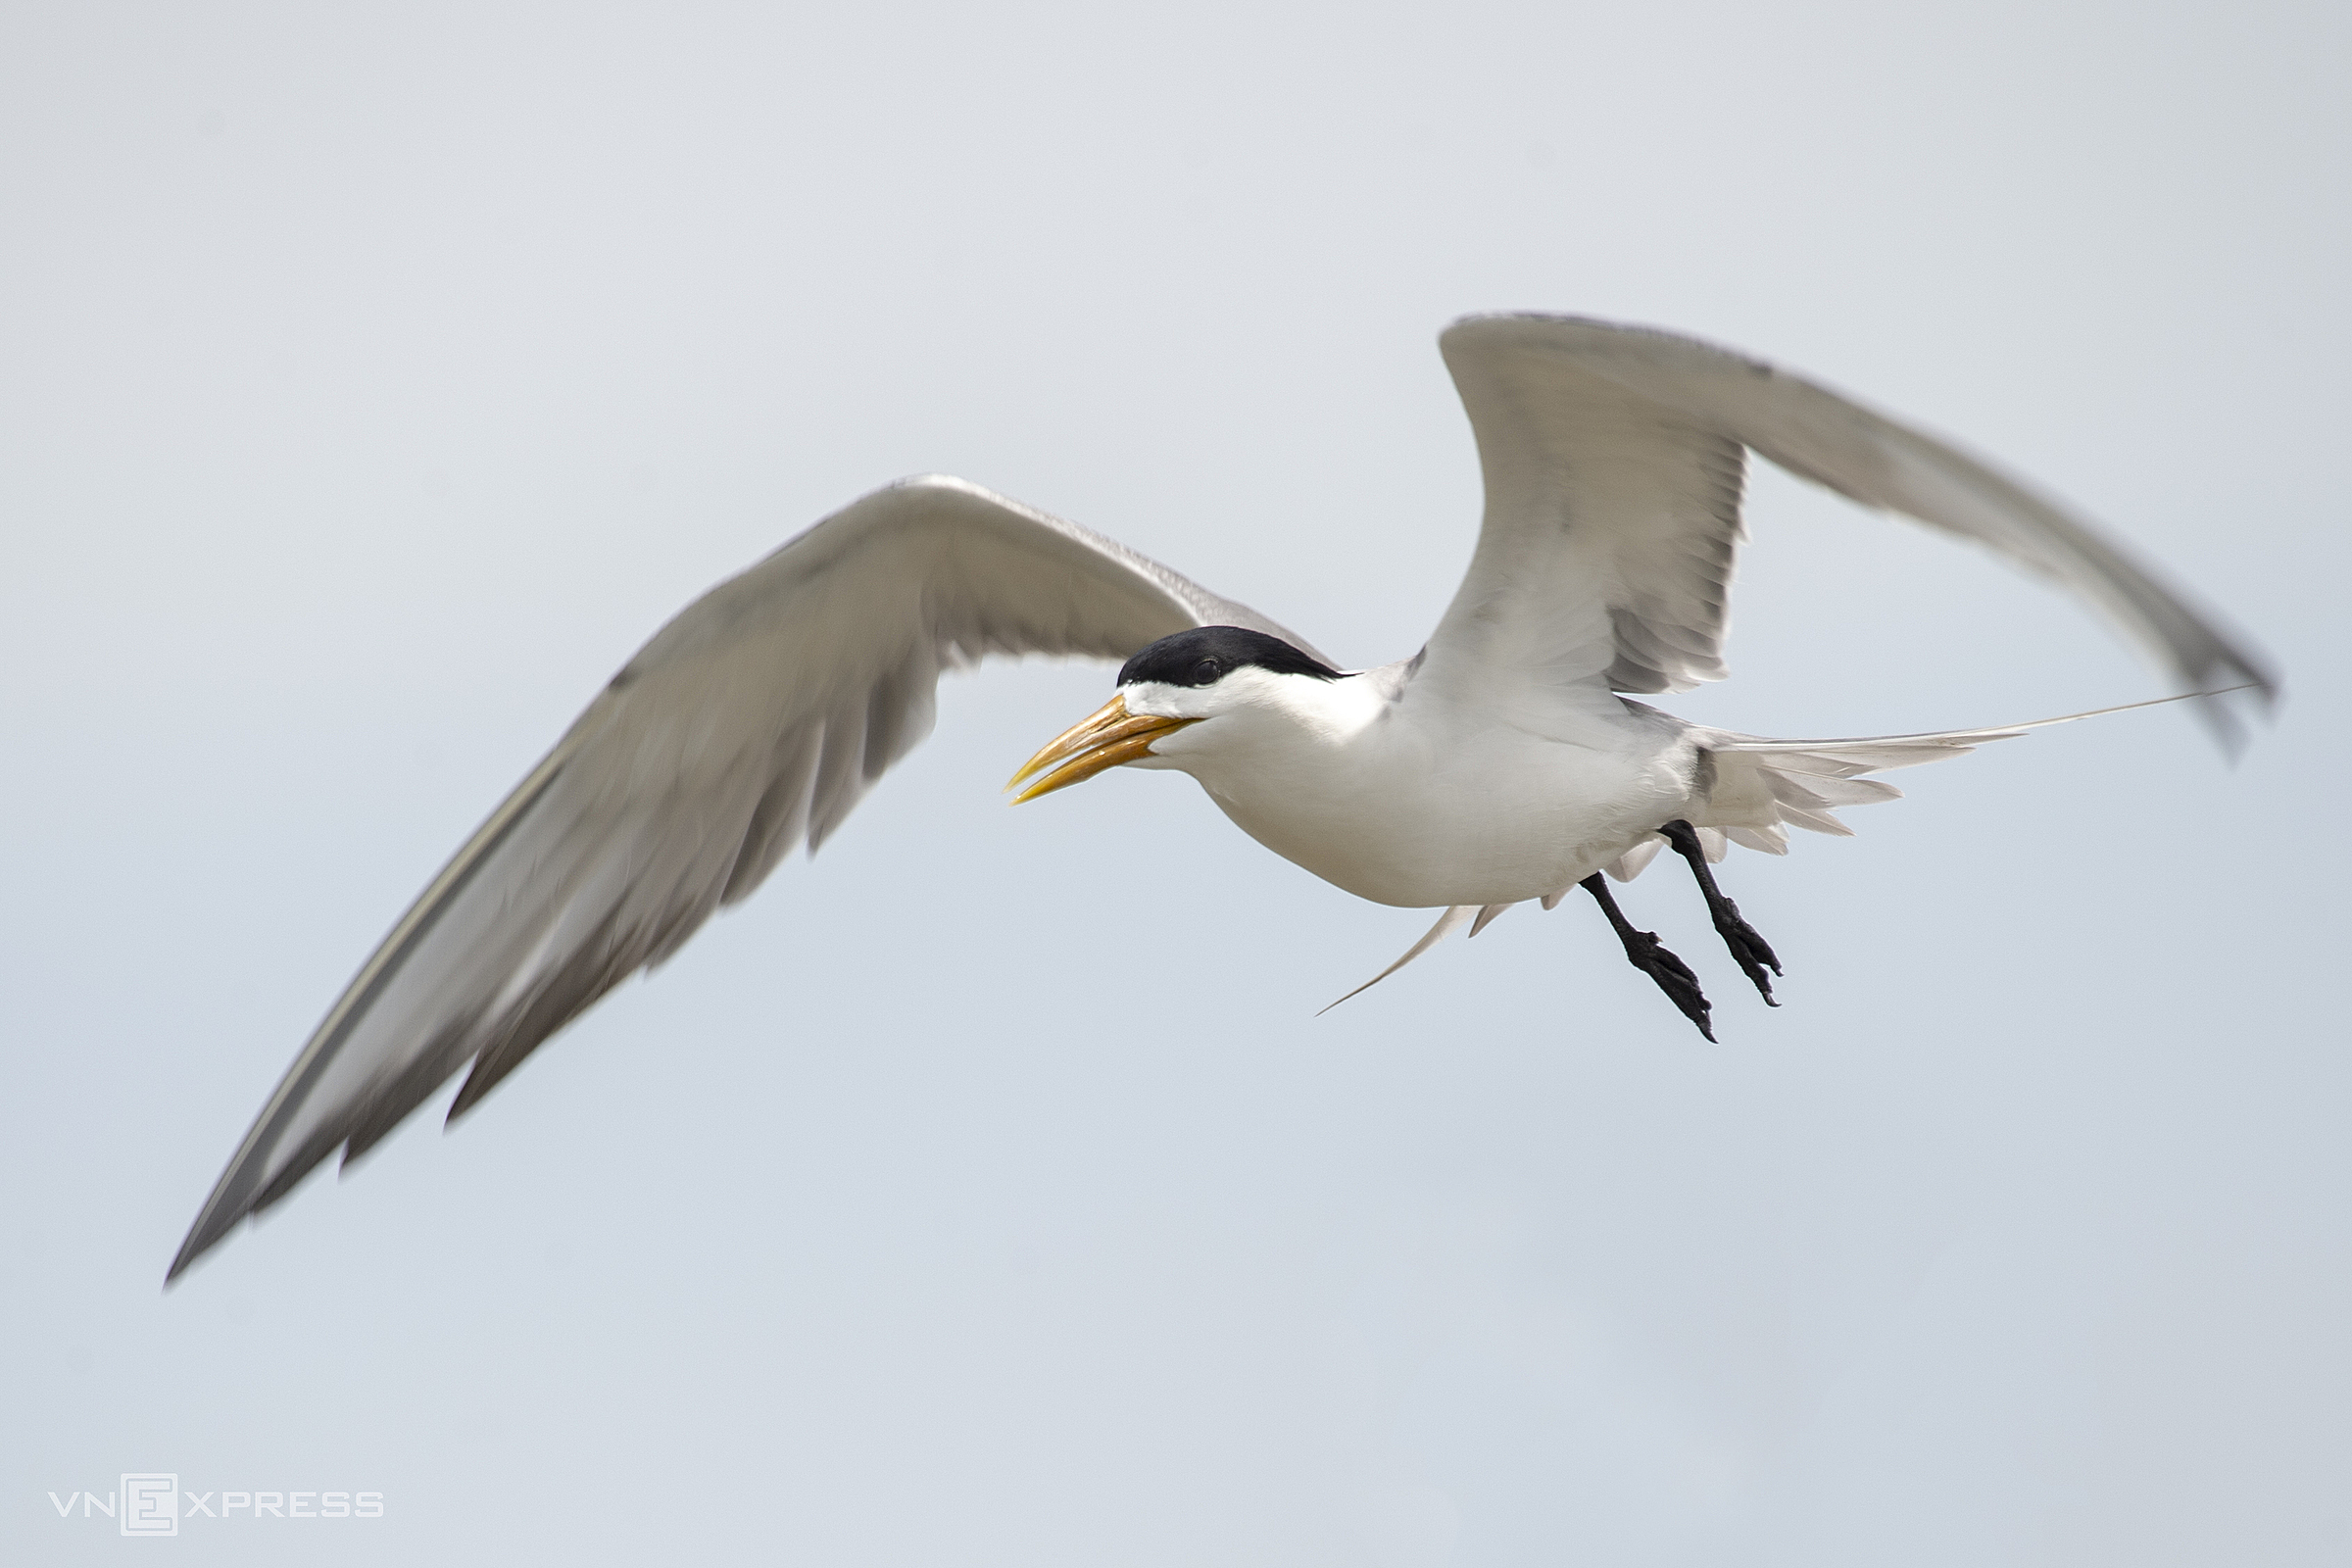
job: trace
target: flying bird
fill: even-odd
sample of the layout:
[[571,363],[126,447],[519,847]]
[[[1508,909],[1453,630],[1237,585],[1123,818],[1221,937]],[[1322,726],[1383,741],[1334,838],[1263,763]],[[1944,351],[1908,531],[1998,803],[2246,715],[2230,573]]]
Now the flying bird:
[[1747,451],[1847,498],[1975,541],[2067,588],[2138,644],[2227,735],[2235,725],[2224,692],[2267,704],[2276,688],[2257,661],[2093,528],[1981,462],[1808,380],[1687,337],[1561,316],[1483,315],[1453,322],[1440,342],[1476,435],[1486,513],[1464,582],[1420,651],[1375,669],[1345,670],[1298,633],[1102,535],[952,477],[909,478],[855,501],[687,607],[632,658],[404,914],[324,1016],[239,1145],[170,1267],[168,1281],[340,1148],[348,1165],[469,1062],[448,1114],[453,1121],[614,984],[673,955],[715,910],[751,895],[797,843],[815,851],[880,777],[930,730],[938,675],[996,654],[1123,659],[1110,701],[1036,754],[1013,779],[1027,801],[1119,765],[1189,772],[1238,826],[1272,851],[1361,899],[1444,913],[1391,972],[1465,922],[1477,929],[1512,905],[1588,893],[1634,963],[1711,1040],[1710,1005],[1691,967],[1625,918],[1608,889],[1668,849],[1687,864],[1733,958],[1768,1003],[1781,959],[1714,880],[1727,844],[1782,855],[1788,826],[1843,835],[1834,809],[1897,795],[1870,774],[1959,755],[2033,726],[1840,739],[1767,739],[1690,723],[1634,699],[1719,680]]

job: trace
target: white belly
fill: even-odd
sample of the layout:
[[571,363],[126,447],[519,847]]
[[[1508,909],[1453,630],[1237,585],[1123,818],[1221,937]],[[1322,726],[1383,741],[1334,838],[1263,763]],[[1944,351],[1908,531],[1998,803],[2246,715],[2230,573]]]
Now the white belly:
[[1690,809],[1692,748],[1679,732],[1608,714],[1572,723],[1548,722],[1544,736],[1502,721],[1471,722],[1447,712],[1443,727],[1414,723],[1409,706],[1351,735],[1250,747],[1250,753],[1187,758],[1177,744],[1162,747],[1168,762],[1191,771],[1237,825],[1272,851],[1358,897],[1396,906],[1508,904],[1563,891],[1613,860],[1656,828]]

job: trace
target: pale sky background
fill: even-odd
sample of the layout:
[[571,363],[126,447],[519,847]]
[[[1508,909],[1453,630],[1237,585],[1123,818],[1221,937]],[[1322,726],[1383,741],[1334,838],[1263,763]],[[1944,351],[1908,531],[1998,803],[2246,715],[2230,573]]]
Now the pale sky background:
[[[933,6],[8,3],[0,12],[1,985],[12,1088],[0,1112],[0,1556],[11,1562],[725,1562],[900,1565],[2338,1565],[2352,1558],[2352,1049],[2344,1035],[2346,378],[2352,356],[2352,9],[2327,4]],[[1780,1012],[1745,994],[1684,877],[1652,871],[1627,900],[1705,975],[1725,1044],[1708,1048],[1625,962],[1590,907],[1521,912],[1318,1020],[1427,923],[1352,900],[1251,845],[1181,775],[1120,774],[1012,813],[996,792],[1011,765],[1108,693],[1101,666],[992,667],[944,691],[940,730],[825,849],[548,1047],[451,1136],[425,1112],[348,1180],[320,1177],[165,1294],[163,1268],[246,1124],[325,1005],[420,885],[636,645],[687,599],[870,486],[951,471],[1112,533],[1365,664],[1414,650],[1465,564],[1479,507],[1471,442],[1432,340],[1456,314],[1567,310],[1684,328],[1800,368],[1990,454],[2103,519],[2250,633],[2286,673],[2288,705],[2233,769],[2180,709],[2068,727],[1898,778],[1912,794],[1778,861],[1737,851],[1724,879],[1788,963]],[[1975,554],[1768,474],[1756,481],[1730,682],[1669,706],[1769,734],[1850,734],[2015,720],[2158,695],[2164,686],[2078,609]],[[154,1545],[49,1502],[163,1470],[193,1490],[380,1489],[381,1521],[198,1520]]]

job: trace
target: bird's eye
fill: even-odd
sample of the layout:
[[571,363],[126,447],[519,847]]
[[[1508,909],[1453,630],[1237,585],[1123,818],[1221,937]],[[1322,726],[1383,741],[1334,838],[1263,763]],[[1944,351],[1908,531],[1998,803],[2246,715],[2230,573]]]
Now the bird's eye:
[[1218,661],[1212,657],[1202,657],[1193,667],[1192,673],[1195,684],[1203,685],[1214,683],[1222,674],[1222,667]]

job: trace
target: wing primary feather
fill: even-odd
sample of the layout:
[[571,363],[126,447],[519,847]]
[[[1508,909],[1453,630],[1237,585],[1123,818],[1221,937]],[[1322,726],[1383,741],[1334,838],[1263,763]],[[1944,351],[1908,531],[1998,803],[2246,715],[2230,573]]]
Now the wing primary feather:
[[[466,1043],[477,1020],[469,1017],[442,1031],[434,1046],[426,1051],[413,1065],[388,1082],[361,1106],[350,1123],[339,1168],[347,1170],[363,1158],[436,1091],[463,1064],[469,1048]],[[315,1158],[321,1158],[333,1148],[331,1137]]]
[[566,961],[477,1054],[472,1070],[451,1103],[444,1122],[454,1123],[553,1035],[637,967],[645,951],[658,946],[662,933],[652,933],[653,941],[624,942],[619,933],[617,916],[608,916]]
[[274,1090],[207,1199],[166,1276],[172,1280],[250,1213],[280,1199],[340,1145],[348,1167],[471,1059],[449,1114],[464,1115],[543,1043],[629,974],[663,962],[719,907],[748,896],[798,843],[813,851],[838,830],[867,789],[931,730],[939,673],[994,654],[1120,659],[1191,625],[1233,624],[1270,633],[1330,663],[1298,635],[1103,536],[953,478],[904,480],[855,501],[695,601],[654,634],[418,898],[338,999]]
[[[2262,662],[2189,600],[2068,510],[1963,451],[1803,377],[1678,334],[1571,317],[1500,313],[1460,318],[1440,339],[1477,441],[1487,502],[1477,549],[1460,589],[1430,642],[1428,678],[1454,692],[1583,684],[1629,692],[1678,691],[1722,676],[1728,580],[1743,529],[1740,514],[1742,448],[1849,500],[1982,545],[2067,589],[2110,620],[2198,699],[2197,713],[2230,757],[2245,743],[2239,706],[2269,706],[2277,685]],[[2223,701],[2228,693],[2254,693],[2244,705]]]
[[862,705],[854,709],[837,709],[824,723],[822,744],[813,786],[807,839],[809,852],[812,856],[849,816],[862,792],[865,713]]
[[537,805],[562,772],[575,744],[576,730],[558,745],[490,816],[409,909],[338,1000],[280,1083],[220,1179],[167,1273],[166,1284],[176,1278],[197,1255],[228,1233],[245,1214],[277,1199],[342,1141],[340,1133],[315,1149],[306,1147],[267,1183],[243,1170],[248,1155],[262,1146],[326,1064],[338,1044],[484,864]]
[[737,903],[755,891],[805,833],[819,737],[803,733],[789,737],[777,749],[770,781],[754,811],[742,845],[721,895],[722,906]]

